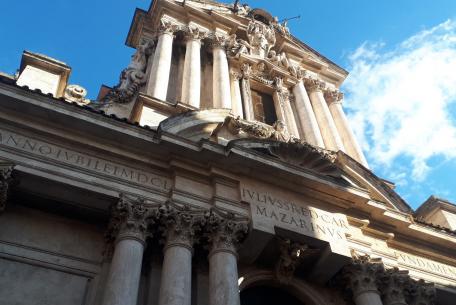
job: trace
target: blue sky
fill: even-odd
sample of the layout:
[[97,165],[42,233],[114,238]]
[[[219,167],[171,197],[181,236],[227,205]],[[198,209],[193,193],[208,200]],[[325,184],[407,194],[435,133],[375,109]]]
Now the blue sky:
[[[321,53],[349,71],[350,75],[342,89],[346,93],[345,108],[370,164],[376,174],[397,183],[397,192],[415,208],[433,193],[456,203],[456,78],[456,0],[427,1],[423,0],[394,0],[372,1],[352,0],[338,1],[256,0],[248,2],[251,7],[263,7],[281,19],[301,15],[299,20],[290,21],[289,25],[292,33]],[[0,10],[0,71],[14,73],[19,65],[22,51],[27,50],[42,53],[66,62],[74,69],[70,81],[88,88],[90,98],[95,98],[101,84],[113,85],[117,82],[119,73],[128,63],[133,50],[124,45],[135,7],[148,9],[150,0],[78,0],[49,0],[45,1],[30,0],[26,1],[11,1]]]

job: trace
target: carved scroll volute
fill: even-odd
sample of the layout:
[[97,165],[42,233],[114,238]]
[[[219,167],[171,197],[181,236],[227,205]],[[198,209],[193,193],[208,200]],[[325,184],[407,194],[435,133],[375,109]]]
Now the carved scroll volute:
[[204,225],[205,221],[204,212],[200,210],[192,210],[186,206],[179,206],[169,202],[168,203],[160,207],[159,218],[160,230],[163,234],[165,246],[165,249],[172,246],[180,246],[185,247],[192,251],[194,243],[198,241],[199,233]]
[[237,249],[246,237],[249,231],[249,221],[246,217],[237,216],[231,213],[223,212],[217,209],[213,209],[206,214],[207,227],[206,226],[209,245],[210,255],[219,252],[228,252],[237,256]]
[[0,213],[4,211],[5,209],[8,197],[8,193],[12,180],[12,174],[14,167],[14,165],[10,163],[2,163],[4,162],[0,163]]
[[427,283],[422,280],[416,280],[410,279],[406,285],[405,292],[405,298],[408,305],[435,305],[435,298],[436,292],[435,287],[433,283]]
[[382,275],[379,286],[383,299],[383,305],[407,305],[405,298],[405,289],[410,279],[408,275],[408,271],[402,270],[397,269],[399,268],[387,269]]
[[343,93],[342,93],[338,90],[326,90],[324,94],[325,99],[329,105],[333,103],[341,103],[341,102],[343,98]]
[[378,284],[380,277],[384,270],[384,267],[380,258],[371,258],[367,255],[354,257],[351,264],[345,267],[342,272],[342,278],[346,286],[350,289],[353,294],[355,298],[360,294],[367,292],[372,292],[379,293]]

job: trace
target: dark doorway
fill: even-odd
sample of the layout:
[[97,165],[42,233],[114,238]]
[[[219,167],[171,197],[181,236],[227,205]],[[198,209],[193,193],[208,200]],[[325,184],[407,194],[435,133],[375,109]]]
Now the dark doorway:
[[273,125],[276,122],[277,118],[275,110],[273,98],[271,95],[257,91],[251,89],[251,95],[254,113],[255,120],[265,123],[269,125]]
[[240,294],[241,301],[241,305],[280,305],[284,304],[291,305],[305,305],[295,297],[287,292],[279,288],[270,287],[264,286],[258,286],[243,290]]

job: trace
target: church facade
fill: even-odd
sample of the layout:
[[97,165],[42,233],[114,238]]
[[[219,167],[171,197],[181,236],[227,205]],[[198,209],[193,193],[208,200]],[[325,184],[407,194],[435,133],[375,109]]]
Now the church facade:
[[456,205],[432,196],[415,211],[394,191],[394,184],[377,176],[370,169],[342,108],[343,94],[339,88],[349,73],[291,34],[286,22],[280,22],[267,11],[238,3],[224,4],[213,1],[155,0],[147,11],[137,8],[125,43],[136,50],[129,65],[120,73],[119,84],[101,87],[96,101],[87,100],[85,88],[67,83],[72,69],[64,63],[41,54],[24,51],[17,75],[0,74],[0,304],[137,305],[271,305],[275,304],[446,305],[456,304]]

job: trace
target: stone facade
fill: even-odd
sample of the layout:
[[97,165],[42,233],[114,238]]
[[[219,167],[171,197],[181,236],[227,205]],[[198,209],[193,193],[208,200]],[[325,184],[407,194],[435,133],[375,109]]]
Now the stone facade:
[[121,72],[119,82],[111,88],[103,87],[96,101],[88,101],[84,87],[67,84],[71,70],[66,64],[39,54],[25,52],[17,77],[0,74],[0,304],[157,305],[345,304],[367,305],[420,304],[453,305],[456,298],[456,258],[455,207],[452,203],[432,197],[415,212],[393,189],[393,185],[371,172],[348,123],[342,107],[343,94],[338,89],[348,73],[294,37],[286,25],[262,10],[239,4],[220,4],[213,1],[189,1],[155,0],[148,11],[137,10],[126,43],[136,49],[129,65]]

